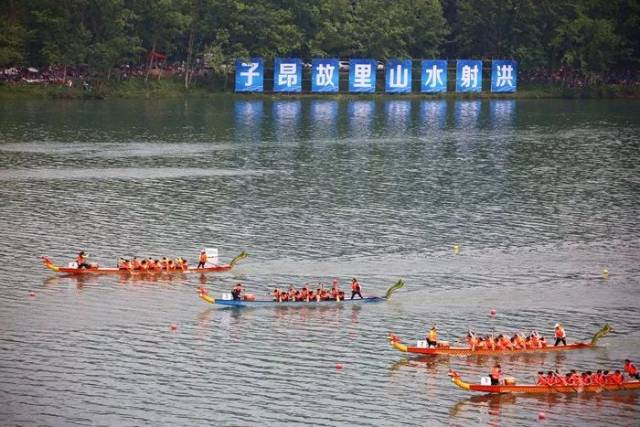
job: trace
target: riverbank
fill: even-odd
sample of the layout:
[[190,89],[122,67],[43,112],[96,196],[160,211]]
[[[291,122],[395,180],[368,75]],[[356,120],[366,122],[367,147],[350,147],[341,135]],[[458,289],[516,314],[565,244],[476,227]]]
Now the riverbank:
[[321,94],[306,92],[295,94],[268,93],[237,94],[228,89],[223,91],[223,85],[210,81],[197,82],[189,89],[185,89],[182,79],[169,79],[145,81],[141,79],[133,79],[125,81],[108,82],[99,87],[85,87],[78,85],[71,87],[60,85],[37,85],[25,83],[13,84],[0,84],[0,99],[42,98],[49,99],[106,99],[110,98],[125,99],[148,99],[219,96],[223,94],[241,97],[269,98],[276,97],[288,98],[309,97],[317,97],[325,99],[356,99],[387,98],[391,97],[435,99],[565,99],[640,99],[640,86],[611,84],[580,87],[572,87],[559,85],[521,84],[518,92],[510,94],[499,94],[486,91],[478,93],[457,93],[452,91],[442,94],[425,94],[416,92],[408,94],[389,94],[382,92],[371,94],[351,94],[346,92],[331,94]]

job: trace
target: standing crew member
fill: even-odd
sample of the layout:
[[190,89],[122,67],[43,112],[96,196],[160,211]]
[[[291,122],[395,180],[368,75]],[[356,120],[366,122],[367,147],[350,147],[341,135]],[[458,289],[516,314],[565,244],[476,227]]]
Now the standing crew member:
[[77,256],[76,259],[77,269],[83,268],[87,268],[86,269],[90,268],[90,266],[86,261],[87,256],[84,251],[80,251]]
[[491,371],[490,376],[492,385],[499,385],[500,383],[500,376],[502,375],[501,368],[500,364],[496,364]]
[[357,295],[361,298],[359,299],[363,299],[363,298],[361,294],[361,287],[359,283],[356,279],[357,278],[353,278],[352,281],[351,285],[352,291],[351,300],[353,300],[355,295]]
[[242,287],[241,283],[237,283],[235,287],[233,288],[231,292],[232,294],[233,300],[241,300],[241,294],[243,290],[243,285]]
[[206,251],[204,249],[200,251],[199,260],[199,262],[197,268],[204,268],[208,258],[207,257]]
[[558,346],[558,345],[561,341],[565,347],[566,345],[566,333],[563,327],[558,323],[556,323],[554,328],[554,332],[556,340],[554,346]]
[[635,378],[636,380],[640,380],[640,374],[634,364],[628,359],[625,360],[624,370],[628,375],[631,378]]
[[433,325],[431,329],[429,331],[426,337],[427,344],[429,348],[432,347],[437,347],[437,330],[436,325]]

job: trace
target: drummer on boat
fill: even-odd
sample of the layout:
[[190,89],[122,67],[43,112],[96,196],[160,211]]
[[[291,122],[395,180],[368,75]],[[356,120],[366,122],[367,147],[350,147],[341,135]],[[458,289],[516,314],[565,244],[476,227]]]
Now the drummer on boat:
[[501,368],[500,364],[496,363],[494,367],[492,369],[490,375],[491,381],[491,385],[499,385],[500,383],[500,378],[502,374]]
[[351,288],[352,290],[351,300],[353,300],[356,294],[357,295],[361,298],[359,299],[363,299],[361,292],[361,286],[357,280],[356,278],[352,278]]
[[86,261],[87,257],[88,257],[85,253],[84,251],[80,251],[77,256],[75,260],[78,269],[83,268],[87,269],[91,267]]
[[437,339],[438,337],[436,325],[433,325],[431,329],[428,332],[426,336],[426,340],[428,348],[434,347],[435,349],[437,346]]
[[561,341],[565,347],[566,345],[566,333],[564,329],[560,324],[561,323],[556,323],[554,327],[554,335],[556,340],[554,346],[558,346]]
[[197,266],[198,270],[200,268],[204,268],[206,263],[208,259],[205,248],[200,251],[199,260],[199,262]]
[[235,300],[241,300],[242,298],[242,293],[244,288],[241,283],[237,283],[231,292],[234,301]]

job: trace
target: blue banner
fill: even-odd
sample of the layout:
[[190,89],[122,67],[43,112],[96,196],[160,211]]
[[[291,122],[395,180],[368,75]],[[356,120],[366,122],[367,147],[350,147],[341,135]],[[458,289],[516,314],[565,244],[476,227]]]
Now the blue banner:
[[339,92],[339,61],[336,59],[312,59],[312,92],[320,92],[324,93]]
[[275,58],[274,75],[274,81],[273,92],[301,92],[302,88],[302,63],[301,59],[295,58]]
[[385,76],[385,91],[388,93],[410,93],[412,88],[412,60],[405,60],[391,59],[387,61],[385,68],[386,71]]
[[517,87],[517,61],[509,60],[492,60],[491,87],[491,92],[506,93],[511,93],[516,91]]
[[456,87],[456,92],[480,92],[482,89],[482,60],[457,60]]
[[262,58],[251,58],[248,62],[238,59],[235,63],[235,92],[263,92],[264,88],[264,62]]
[[423,60],[421,63],[421,92],[426,93],[436,93],[447,92],[447,60]]
[[375,60],[369,59],[351,59],[349,62],[349,92],[358,93],[373,93],[376,89],[376,74],[377,64]]

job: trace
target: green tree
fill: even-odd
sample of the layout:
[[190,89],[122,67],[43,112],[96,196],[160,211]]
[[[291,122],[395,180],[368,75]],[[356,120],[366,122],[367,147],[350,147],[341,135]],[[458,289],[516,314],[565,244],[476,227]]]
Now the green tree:
[[2,31],[0,31],[0,65],[4,66],[16,64],[22,64],[26,56],[26,46],[29,33],[24,23],[24,16],[26,11],[20,3],[13,0],[0,2],[0,20]]

